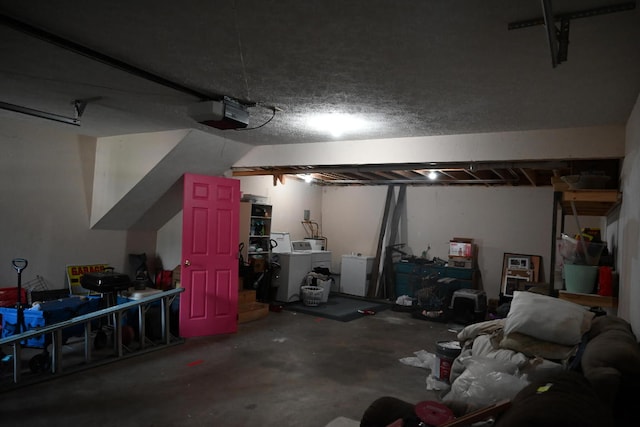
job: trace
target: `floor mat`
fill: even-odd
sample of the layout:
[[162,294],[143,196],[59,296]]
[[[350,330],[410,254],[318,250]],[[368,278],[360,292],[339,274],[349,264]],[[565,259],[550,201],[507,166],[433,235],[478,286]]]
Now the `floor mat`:
[[[384,310],[390,307],[390,304],[383,302],[379,302],[339,295],[330,295],[327,302],[314,307],[304,305],[301,301],[286,304],[283,309],[331,319],[345,322],[349,321]],[[358,310],[366,312],[363,314]],[[369,311],[373,313],[366,314]]]

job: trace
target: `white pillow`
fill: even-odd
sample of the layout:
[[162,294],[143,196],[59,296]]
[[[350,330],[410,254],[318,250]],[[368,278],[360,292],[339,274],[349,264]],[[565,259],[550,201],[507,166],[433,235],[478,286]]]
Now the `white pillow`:
[[525,334],[541,340],[566,345],[574,345],[580,342],[584,333],[590,329],[591,321],[596,314],[575,303],[544,295],[529,292],[515,291],[511,306],[505,322],[504,334],[508,335],[514,332]]

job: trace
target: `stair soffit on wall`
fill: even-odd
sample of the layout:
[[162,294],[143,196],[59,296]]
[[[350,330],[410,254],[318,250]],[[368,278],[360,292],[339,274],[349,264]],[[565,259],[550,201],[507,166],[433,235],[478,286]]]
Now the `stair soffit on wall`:
[[217,176],[221,176],[229,170],[232,164],[243,156],[251,149],[250,145],[228,140],[195,130],[190,130],[185,133],[183,138],[143,176],[130,185],[130,189],[116,200],[103,216],[93,220],[92,229],[115,229],[119,230],[136,229],[154,230],[159,228],[182,209],[180,194],[176,195],[176,186],[185,172]]

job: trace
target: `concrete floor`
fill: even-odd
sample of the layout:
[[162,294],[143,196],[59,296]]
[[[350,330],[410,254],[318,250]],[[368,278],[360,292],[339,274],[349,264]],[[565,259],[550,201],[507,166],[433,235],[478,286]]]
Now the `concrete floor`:
[[270,313],[266,318],[239,325],[239,331],[234,335],[188,339],[185,343],[77,373],[61,376],[53,380],[0,393],[1,426],[155,426],[249,426],[270,427],[293,426],[320,427],[339,416],[358,419],[370,403],[380,396],[389,395],[410,401],[437,399],[439,392],[425,390],[428,370],[402,364],[398,359],[413,356],[415,351],[424,350],[434,353],[436,341],[456,339],[445,324],[413,319],[409,314],[386,310],[347,323],[286,311]]

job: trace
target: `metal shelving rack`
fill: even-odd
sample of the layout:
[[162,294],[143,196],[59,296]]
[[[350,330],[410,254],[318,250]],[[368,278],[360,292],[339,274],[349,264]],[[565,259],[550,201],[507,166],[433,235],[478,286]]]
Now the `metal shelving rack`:
[[[599,216],[606,217],[622,202],[622,193],[614,189],[586,189],[582,190],[574,190],[554,191],[552,222],[551,263],[554,263],[556,258],[556,240],[558,231],[563,231],[565,226],[565,215],[582,216]],[[579,294],[574,294],[562,291],[558,295],[564,299],[571,300],[575,302],[583,302],[587,305],[596,305],[604,307],[613,307],[617,305],[617,299],[612,297],[602,297],[598,295],[589,295],[588,298],[581,298]],[[555,280],[552,268],[549,283],[549,295],[555,295]],[[558,228],[558,211],[561,211],[560,225]]]

